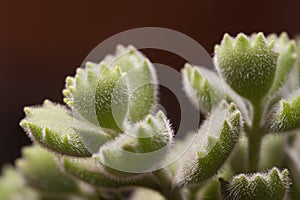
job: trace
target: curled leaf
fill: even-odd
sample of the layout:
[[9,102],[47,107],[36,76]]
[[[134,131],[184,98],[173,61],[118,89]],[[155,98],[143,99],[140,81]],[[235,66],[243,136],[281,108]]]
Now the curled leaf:
[[99,153],[92,155],[103,163],[105,171],[113,177],[117,179],[127,178],[130,179],[137,175],[154,170],[156,166],[162,162],[169,147],[172,142],[173,134],[168,121],[164,114],[160,111],[155,116],[149,115],[142,121],[132,125],[130,125],[126,128],[126,132],[118,137],[114,140],[105,144],[105,145],[101,147]]
[[[81,139],[76,131],[76,125],[71,112],[65,108],[59,105],[56,105],[48,100],[45,100],[42,107],[26,107],[24,110],[26,114],[26,118],[22,120],[20,124],[27,133],[32,140],[49,149],[58,153],[72,156],[83,157],[90,156],[91,154],[85,146]],[[105,136],[102,137],[105,138]]]
[[176,185],[183,186],[185,185],[198,184],[214,175],[222,166],[231,153],[237,142],[241,129],[241,125],[242,125],[240,113],[237,109],[234,104],[227,105],[224,101],[218,108],[213,111],[209,119],[207,119],[195,137],[193,143],[185,156],[186,156],[186,160],[184,160],[182,165],[179,169],[176,179]]
[[211,111],[212,107],[217,105],[222,99],[225,99],[224,88],[222,88],[222,83],[218,76],[213,72],[206,69],[202,67],[193,67],[187,63],[182,71],[184,77],[183,81],[184,89],[187,95],[195,106],[202,112],[206,114]]

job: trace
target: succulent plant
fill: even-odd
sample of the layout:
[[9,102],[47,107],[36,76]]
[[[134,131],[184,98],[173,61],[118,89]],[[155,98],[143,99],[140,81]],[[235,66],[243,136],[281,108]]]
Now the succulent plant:
[[300,40],[290,39],[285,32],[280,35],[273,34],[265,37],[263,33],[249,35],[239,34],[234,38],[225,33],[220,45],[216,45],[213,59],[216,70],[207,69],[203,66],[185,65],[182,70],[183,89],[193,105],[205,118],[198,130],[187,133],[183,139],[177,138],[166,114],[157,107],[158,100],[158,83],[154,66],[144,55],[132,46],[118,46],[115,55],[109,55],[99,63],[87,62],[85,68],[78,68],[75,77],[66,77],[66,87],[63,91],[66,106],[57,104],[47,100],[40,106],[27,107],[23,110],[27,116],[19,123],[33,142],[32,146],[22,148],[22,157],[16,161],[15,167],[5,165],[0,181],[0,199],[126,199],[189,200],[204,199],[263,200],[300,199],[300,47]]

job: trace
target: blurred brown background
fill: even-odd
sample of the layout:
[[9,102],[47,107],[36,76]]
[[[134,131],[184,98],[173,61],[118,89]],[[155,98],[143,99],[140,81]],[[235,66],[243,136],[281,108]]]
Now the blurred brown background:
[[[61,90],[64,86],[64,79],[66,75],[74,75],[76,67],[80,66],[82,61],[92,48],[108,37],[125,30],[138,27],[149,26],[164,27],[174,29],[188,35],[198,41],[209,53],[213,53],[213,45],[219,42],[225,32],[235,35],[239,32],[248,33],[262,31],[266,33],[286,31],[292,36],[300,33],[300,1],[275,1],[219,1],[215,0],[199,1],[140,1],[136,2],[130,1],[37,1],[29,0],[20,2],[3,0],[0,3],[0,120],[0,165],[5,162],[13,162],[14,158],[19,157],[20,147],[30,143],[18,124],[23,117],[23,106],[27,105],[40,104],[46,98],[58,102],[62,102]],[[170,65],[178,69],[182,66],[184,61],[171,55],[166,55],[150,52],[150,58]],[[164,103],[171,102],[163,98]],[[172,108],[171,104],[168,109]]]

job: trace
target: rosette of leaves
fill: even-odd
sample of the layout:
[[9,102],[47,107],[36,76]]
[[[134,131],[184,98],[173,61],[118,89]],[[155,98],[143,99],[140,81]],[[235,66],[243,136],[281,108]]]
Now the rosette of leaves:
[[[53,156],[61,169],[72,177],[95,187],[101,187],[105,197],[110,195],[110,189],[126,188],[128,185],[149,187],[159,189],[158,181],[153,181],[149,173],[165,158],[173,139],[173,131],[168,120],[163,112],[157,112],[155,106],[157,99],[156,78],[155,71],[150,61],[132,46],[126,47],[118,46],[116,54],[107,56],[103,61],[98,64],[88,62],[85,68],[77,70],[75,77],[66,77],[66,89],[63,90],[64,100],[67,106],[56,104],[46,99],[42,106],[24,108],[27,117],[20,123],[31,139],[37,144],[51,152],[48,156]],[[22,160],[17,162],[19,170],[24,172],[25,180],[29,180],[35,172],[40,179],[26,182],[29,186],[40,191],[38,182],[46,177],[35,168],[30,171],[31,162]],[[119,196],[119,192],[113,192],[114,196]],[[68,190],[60,185],[61,190]],[[123,169],[127,164],[127,171]],[[133,168],[139,164],[139,168]],[[148,183],[142,183],[145,179]],[[71,192],[76,193],[75,189]]]
[[[202,199],[296,199],[300,199],[299,134],[300,121],[299,62],[299,42],[291,39],[286,34],[265,36],[260,33],[248,36],[241,34],[234,38],[226,34],[220,44],[215,47],[214,59],[215,71],[190,64],[185,65],[182,71],[184,90],[196,108],[206,117],[197,131],[193,131],[182,140],[176,139],[169,121],[163,112],[156,112],[157,94],[158,87],[154,68],[149,60],[132,46],[126,47],[118,46],[116,54],[107,56],[99,63],[86,63],[86,67],[78,69],[74,77],[67,77],[64,102],[68,105],[59,105],[46,100],[42,106],[24,108],[26,116],[20,123],[35,145],[23,149],[23,157],[16,162],[16,169],[5,169],[0,181],[0,186],[9,181],[8,176],[12,177],[10,184],[0,189],[0,193],[7,199],[14,197],[13,193],[34,199],[69,199],[138,199],[142,198],[155,199],[189,200]],[[173,163],[174,158],[180,158]]]
[[[282,167],[288,167],[284,164],[286,157],[285,148],[290,145],[286,141],[293,133],[297,132],[300,126],[298,118],[300,107],[298,106],[299,92],[299,75],[299,62],[297,62],[297,53],[299,52],[296,41],[290,39],[285,32],[278,36],[275,34],[266,37],[261,33],[249,35],[239,34],[235,39],[226,33],[220,45],[216,45],[214,58],[215,68],[220,75],[218,80],[207,77],[206,69],[202,67],[187,65],[183,71],[183,74],[187,83],[191,85],[196,96],[190,95],[190,91],[186,91],[192,102],[198,102],[199,106],[198,108],[202,113],[213,112],[213,106],[218,99],[217,96],[225,96],[228,102],[235,102],[241,113],[244,119],[243,132],[243,137],[227,163],[224,169],[232,174],[246,172],[255,172],[259,174],[258,170],[262,169],[267,170],[274,166]],[[253,189],[259,193],[250,195],[247,199],[261,199],[256,196],[264,195]],[[244,185],[246,190],[251,190],[251,186]],[[290,184],[288,183],[289,178],[284,185],[288,188]],[[223,90],[218,89],[224,80],[223,86]],[[219,76],[213,70],[212,72],[214,77]],[[231,199],[239,199],[236,197],[231,195]],[[238,194],[237,190],[230,192]],[[281,195],[279,199],[283,199],[284,195]],[[287,190],[283,190],[285,195]],[[270,197],[266,197],[262,199],[267,199]]]

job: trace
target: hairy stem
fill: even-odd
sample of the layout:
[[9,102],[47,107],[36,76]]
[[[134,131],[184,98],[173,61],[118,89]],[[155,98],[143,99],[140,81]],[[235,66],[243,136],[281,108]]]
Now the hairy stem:
[[258,104],[253,104],[253,113],[252,124],[251,129],[247,131],[248,139],[248,170],[249,172],[253,172],[257,171],[259,165],[259,161],[262,136],[263,135],[261,129],[260,130],[261,120],[263,110],[260,103],[256,103]]
[[163,168],[156,171],[152,172],[154,176],[159,183],[161,187],[161,194],[167,199],[179,200],[183,200],[182,193],[181,195],[181,191],[179,188],[173,189],[172,184],[172,176],[168,169]]

